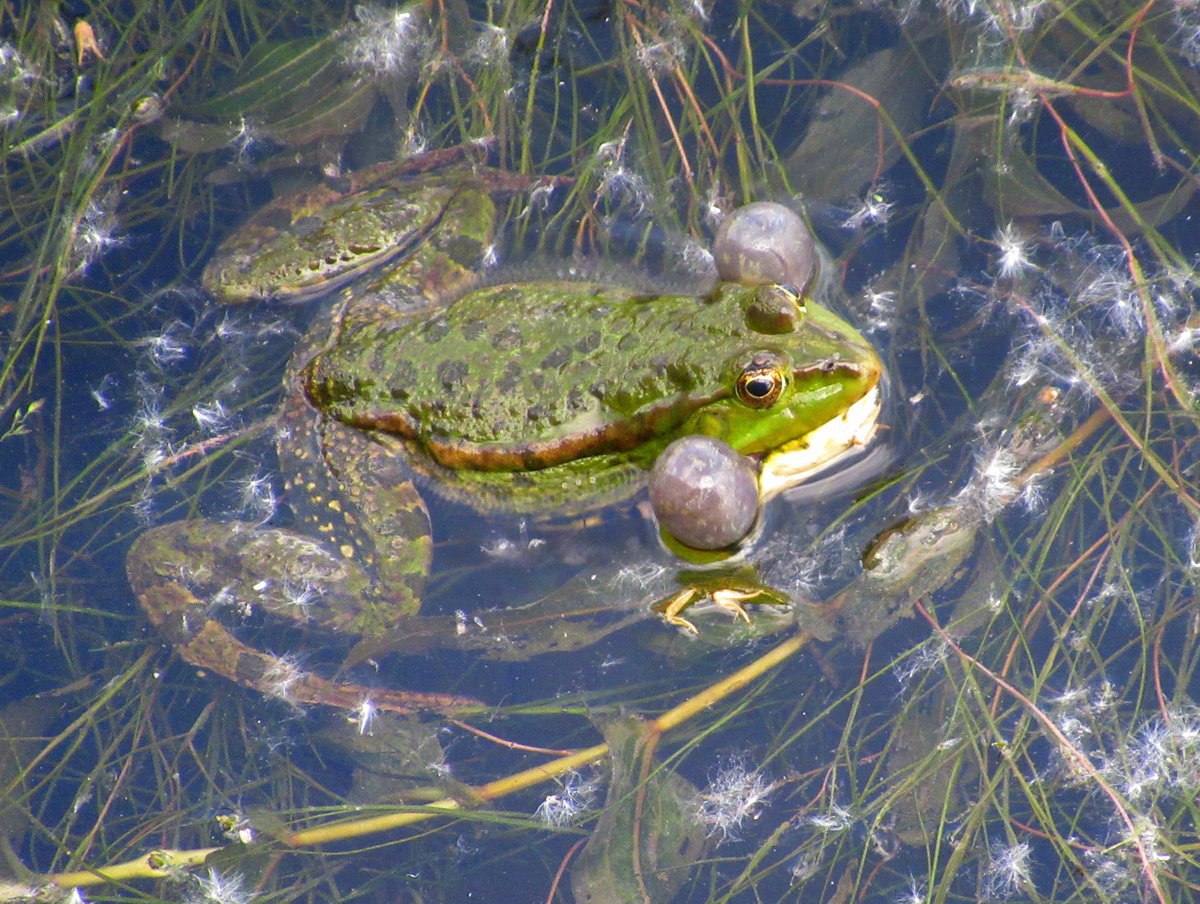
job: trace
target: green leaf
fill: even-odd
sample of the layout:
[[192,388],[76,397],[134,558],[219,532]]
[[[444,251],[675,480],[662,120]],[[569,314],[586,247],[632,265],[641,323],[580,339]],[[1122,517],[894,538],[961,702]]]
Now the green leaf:
[[657,904],[669,901],[689,878],[696,863],[708,853],[711,841],[704,827],[695,816],[697,789],[686,780],[664,766],[655,767],[644,783],[639,781],[647,738],[641,721],[627,718],[602,727],[611,751],[612,773],[604,810],[572,872],[572,890],[577,904]]

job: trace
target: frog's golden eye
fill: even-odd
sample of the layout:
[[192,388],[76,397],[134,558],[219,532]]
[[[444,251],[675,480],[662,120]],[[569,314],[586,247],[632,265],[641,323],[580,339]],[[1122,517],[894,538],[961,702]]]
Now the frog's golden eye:
[[735,384],[735,395],[744,404],[751,408],[760,409],[770,407],[779,399],[786,385],[786,375],[781,363],[776,358],[755,359],[747,365],[738,377]]

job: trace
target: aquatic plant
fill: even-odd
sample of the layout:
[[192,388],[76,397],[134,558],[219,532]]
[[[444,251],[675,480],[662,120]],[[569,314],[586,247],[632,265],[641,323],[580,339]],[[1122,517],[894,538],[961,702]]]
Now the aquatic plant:
[[[574,887],[643,892],[654,842],[686,839],[691,856],[670,864],[687,900],[1188,900],[1195,895],[1199,501],[1196,496],[1196,309],[1197,9],[1183,0],[1118,3],[999,0],[773,4],[613,3],[602,16],[576,3],[365,5],[100,2],[75,22],[51,2],[0,9],[0,117],[6,203],[0,207],[0,447],[8,463],[0,496],[4,619],[0,850],[10,882],[1,892],[129,899],[339,899],[354,896],[495,897],[514,874],[549,898],[581,855]],[[431,652],[418,660],[429,681],[470,694],[519,677],[483,711],[444,720],[390,720],[365,696],[341,714],[298,707],[252,695],[182,665],[144,625],[121,574],[124,549],[145,524],[207,513],[265,523],[279,514],[280,485],[267,444],[280,374],[303,314],[219,309],[197,287],[199,268],[241,213],[293,179],[336,178],[390,155],[473,142],[508,170],[565,179],[513,201],[498,259],[638,255],[656,273],[694,273],[725,212],[764,196],[800,204],[831,250],[851,307],[889,354],[887,461],[866,489],[776,505],[754,556],[761,581],[794,598],[786,616],[758,606],[748,627],[697,612],[698,639],[659,625],[647,608],[587,649],[523,662],[517,645],[491,632],[501,660]],[[557,598],[574,603],[669,595],[674,569],[624,537],[621,560],[583,574]],[[284,82],[304,67],[354,138],[333,140],[314,103],[297,125],[250,91],[248,73]],[[540,527],[523,525],[488,541],[495,561],[540,561]],[[621,833],[635,841],[619,864],[576,852],[576,844]],[[455,628],[482,636],[490,625],[463,593]],[[440,579],[446,599],[487,576],[465,568]],[[412,677],[417,668],[383,661],[379,684]],[[889,555],[903,564],[899,584],[884,581]],[[329,665],[312,646],[296,667]],[[603,802],[595,780],[618,773]]]

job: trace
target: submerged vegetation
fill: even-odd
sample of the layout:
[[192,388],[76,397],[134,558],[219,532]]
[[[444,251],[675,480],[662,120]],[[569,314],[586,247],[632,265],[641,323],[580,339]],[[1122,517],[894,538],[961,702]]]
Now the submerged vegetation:
[[[898,0],[723,4],[698,2],[350,4],[249,0],[38,1],[0,6],[0,343],[0,567],[5,638],[0,642],[0,900],[412,900],[715,901],[1194,900],[1200,883],[1200,616],[1200,493],[1196,490],[1199,311],[1200,7],[1192,0]],[[501,266],[634,258],[656,278],[696,275],[725,213],[754,198],[799,204],[828,248],[850,312],[888,361],[887,428],[853,476],[772,502],[750,558],[756,581],[792,604],[752,606],[748,625],[698,607],[695,636],[663,622],[649,605],[678,591],[677,564],[633,517],[593,529],[500,520],[475,540],[440,537],[439,605],[450,634],[488,638],[477,647],[359,658],[353,680],[391,689],[457,693],[483,702],[452,717],[395,716],[365,698],[343,711],[289,704],[286,668],[272,700],[186,666],[148,626],[124,579],[124,553],[146,526],[201,515],[266,524],[288,516],[270,440],[283,366],[308,315],[304,306],[219,306],[198,283],[215,246],[250,209],[303,183],[344,181],[369,164],[462,146],[515,173],[552,179],[513,197],[491,257]],[[337,667],[344,652],[269,625],[257,638],[296,668]],[[518,577],[544,605],[554,646],[516,615],[493,615]],[[229,623],[262,630],[257,613],[239,612]]]

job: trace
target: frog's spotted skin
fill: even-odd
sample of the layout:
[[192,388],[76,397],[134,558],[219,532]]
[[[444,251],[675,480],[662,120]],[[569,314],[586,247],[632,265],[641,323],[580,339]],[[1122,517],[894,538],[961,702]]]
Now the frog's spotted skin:
[[[745,454],[764,453],[806,436],[859,401],[878,382],[879,361],[865,340],[852,341],[853,330],[829,311],[810,304],[793,330],[765,332],[756,318],[761,289],[727,284],[704,301],[692,296],[646,296],[621,287],[575,282],[551,282],[528,285],[501,285],[475,290],[434,315],[400,320],[380,317],[377,307],[344,322],[341,335],[302,372],[312,405],[347,425],[406,441],[415,467],[436,477],[438,488],[478,507],[525,512],[586,510],[633,492],[663,447],[679,434],[701,433],[723,439]],[[775,405],[752,409],[734,396],[738,378],[755,360],[770,360],[786,371],[786,386]]]
[[[363,639],[359,652],[395,636],[394,625],[419,613],[431,552],[429,515],[412,479],[478,508],[524,513],[576,513],[632,495],[661,450],[679,435],[702,434],[722,439],[741,452],[771,459],[800,450],[819,464],[866,440],[878,409],[879,359],[855,329],[811,299],[800,299],[779,287],[722,284],[705,297],[638,291],[613,282],[543,279],[470,287],[493,233],[496,210],[492,195],[512,184],[505,175],[442,171],[415,180],[367,178],[358,193],[306,194],[272,204],[222,247],[204,277],[225,298],[304,298],[355,279],[301,342],[287,371],[276,443],[293,529],[194,521],[152,529],[129,552],[129,578],[149,616],[187,660],[257,689],[296,701],[356,706],[366,691],[321,680],[239,642],[213,616],[218,603],[244,610],[265,607]],[[401,710],[469,707],[473,701],[439,695],[370,693],[376,706]]]
[[[224,303],[255,301],[304,301],[325,295],[374,269],[383,275],[360,291],[394,303],[444,297],[474,279],[485,248],[491,242],[496,213],[493,197],[459,174],[425,174],[419,193],[387,163],[356,176],[344,191],[324,183],[269,203],[224,242],[203,272],[202,285]],[[485,176],[499,187],[520,185],[509,174],[488,171]],[[416,256],[420,266],[385,267],[392,262],[403,263]]]
[[324,545],[373,576],[372,585],[363,589],[364,601],[345,628],[357,635],[377,634],[390,626],[392,616],[417,613],[432,555],[428,511],[402,464],[384,448],[358,431],[324,418],[294,396],[286,401],[279,427],[291,436],[279,444],[280,466],[289,476],[283,487],[302,531],[321,540]]

